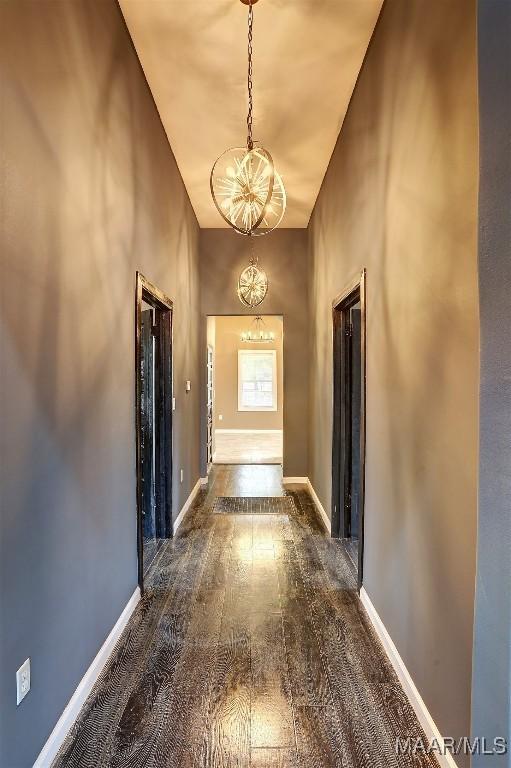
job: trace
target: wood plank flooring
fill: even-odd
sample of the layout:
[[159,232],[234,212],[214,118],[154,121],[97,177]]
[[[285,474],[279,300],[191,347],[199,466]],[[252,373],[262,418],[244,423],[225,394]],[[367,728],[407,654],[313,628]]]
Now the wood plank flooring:
[[424,735],[374,633],[356,593],[353,572],[342,546],[323,531],[311,499],[303,490],[291,494],[294,504],[288,512],[221,514],[212,511],[216,496],[284,496],[277,467],[239,467],[214,467],[208,488],[187,516],[177,536],[166,545],[150,570],[145,596],[135,612],[74,727],[54,763],[54,768],[380,768],[399,766],[438,766],[431,757],[395,755],[395,738]]

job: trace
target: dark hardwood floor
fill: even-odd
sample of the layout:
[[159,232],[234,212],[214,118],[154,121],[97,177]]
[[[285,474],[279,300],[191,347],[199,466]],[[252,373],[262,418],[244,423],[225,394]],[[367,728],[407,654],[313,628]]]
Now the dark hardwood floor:
[[203,493],[184,521],[178,535],[165,546],[150,571],[147,590],[54,764],[54,768],[324,768],[388,768],[394,766],[437,766],[432,757],[395,755],[395,737],[424,736],[365,614],[357,594],[353,572],[341,544],[325,534],[309,496],[302,490],[291,493],[294,505],[277,504],[267,513],[267,504],[255,503],[256,512],[233,513],[229,504],[227,513],[212,512],[216,496],[283,496],[279,466],[217,466],[212,472],[208,493]]

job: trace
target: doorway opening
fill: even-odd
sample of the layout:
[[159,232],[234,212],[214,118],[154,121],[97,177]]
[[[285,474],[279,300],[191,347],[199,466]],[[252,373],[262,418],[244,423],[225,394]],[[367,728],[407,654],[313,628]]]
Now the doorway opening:
[[207,317],[207,452],[208,470],[212,464],[283,464],[283,317],[279,315],[221,315]]
[[333,303],[333,429],[332,452],[332,535],[340,538],[356,573],[359,589],[362,584],[363,570],[364,500],[365,458],[366,321],[365,312],[366,303],[365,290],[366,277],[365,270]]
[[138,579],[140,588],[143,592],[144,579],[160,548],[172,533],[172,301],[141,274],[137,273],[135,317],[136,316],[135,360],[136,380],[136,439]]

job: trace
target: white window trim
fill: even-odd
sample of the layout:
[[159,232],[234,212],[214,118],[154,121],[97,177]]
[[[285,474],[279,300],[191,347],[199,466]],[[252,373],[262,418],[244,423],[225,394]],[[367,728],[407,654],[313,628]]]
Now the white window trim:
[[[276,412],[278,409],[278,392],[277,369],[277,351],[274,349],[256,350],[238,349],[238,412]],[[247,353],[251,355],[272,354],[272,359],[273,401],[273,405],[268,407],[255,407],[242,405],[242,389],[241,362],[243,355],[246,355]]]

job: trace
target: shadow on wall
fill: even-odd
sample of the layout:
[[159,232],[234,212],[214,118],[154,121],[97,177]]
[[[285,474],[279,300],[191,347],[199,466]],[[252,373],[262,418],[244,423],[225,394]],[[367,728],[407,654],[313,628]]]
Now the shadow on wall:
[[[19,713],[11,696],[1,703],[3,725],[12,738],[21,723],[30,723],[31,739],[18,739],[16,750],[2,758],[2,765],[31,764],[86,667],[121,610],[135,582],[135,519],[131,528],[118,525],[133,502],[132,371],[126,381],[119,373],[126,369],[126,350],[132,346],[131,307],[134,267],[132,246],[119,247],[121,229],[115,233],[116,195],[118,211],[137,189],[122,189],[130,177],[119,179],[127,157],[120,153],[115,163],[107,162],[115,90],[123,85],[118,79],[120,33],[103,80],[105,87],[99,104],[74,76],[81,65],[79,46],[71,46],[74,10],[62,7],[58,20],[50,13],[27,23],[44,27],[36,32],[53,43],[57,55],[68,56],[61,90],[73,79],[73,96],[50,116],[35,95],[30,56],[24,69],[12,68],[7,82],[9,110],[3,148],[13,168],[3,251],[9,285],[1,304],[4,357],[2,380],[10,405],[4,420],[4,437],[9,447],[2,483],[5,515],[2,527],[4,583],[11,582],[16,588],[5,598],[3,627],[11,626],[2,639],[8,678],[25,658],[31,656],[35,684]],[[91,607],[86,599],[80,607],[87,615],[79,618],[74,585],[89,580],[87,591],[94,591],[82,557],[77,557],[76,544],[95,541],[93,560],[109,561],[115,541],[118,578],[102,582],[107,604]],[[60,685],[55,686],[55,658],[72,646],[75,650],[64,670],[59,670]],[[71,143],[64,131],[76,108],[82,116]],[[12,61],[8,42],[3,53],[8,67]],[[73,145],[87,147],[88,156],[75,151]],[[90,14],[79,13],[81,23],[88,23]],[[6,738],[1,738],[7,750],[15,746]],[[90,630],[81,634],[84,619]],[[17,555],[22,541],[24,557]],[[18,605],[25,605],[23,620]],[[122,99],[131,97],[126,87]],[[108,252],[108,264],[100,255]]]
[[[198,379],[198,228],[118,7],[113,3],[51,3],[42,14],[34,14],[31,1],[1,4],[0,23],[5,32],[0,58],[4,73],[2,123],[3,207],[0,237],[4,271],[0,308],[2,355],[2,460],[1,583],[13,586],[2,594],[2,684],[0,688],[0,764],[16,768],[32,764],[78,683],[136,587],[135,441],[134,436],[134,292],[137,267],[176,300],[175,367],[179,398],[183,379]],[[176,419],[175,515],[198,478],[198,388],[186,400],[183,393]],[[18,709],[11,690],[15,671],[28,656],[32,661],[33,689]],[[185,483],[178,483],[179,466],[185,467]],[[24,40],[25,56],[19,56],[19,40]]]
[[[387,626],[435,718],[446,734],[466,734],[470,717],[470,668],[476,503],[478,321],[476,272],[477,118],[475,55],[475,14],[467,13],[466,2],[451,3],[448,10],[397,0],[384,6],[311,221],[311,400],[312,406],[310,459],[312,482],[325,508],[331,508],[331,400],[332,386],[331,301],[363,266],[367,267],[367,397],[366,582]],[[455,658],[459,684],[442,697],[435,688],[452,673]],[[435,659],[435,676],[431,676],[428,661]],[[438,644],[439,616],[443,643]]]

